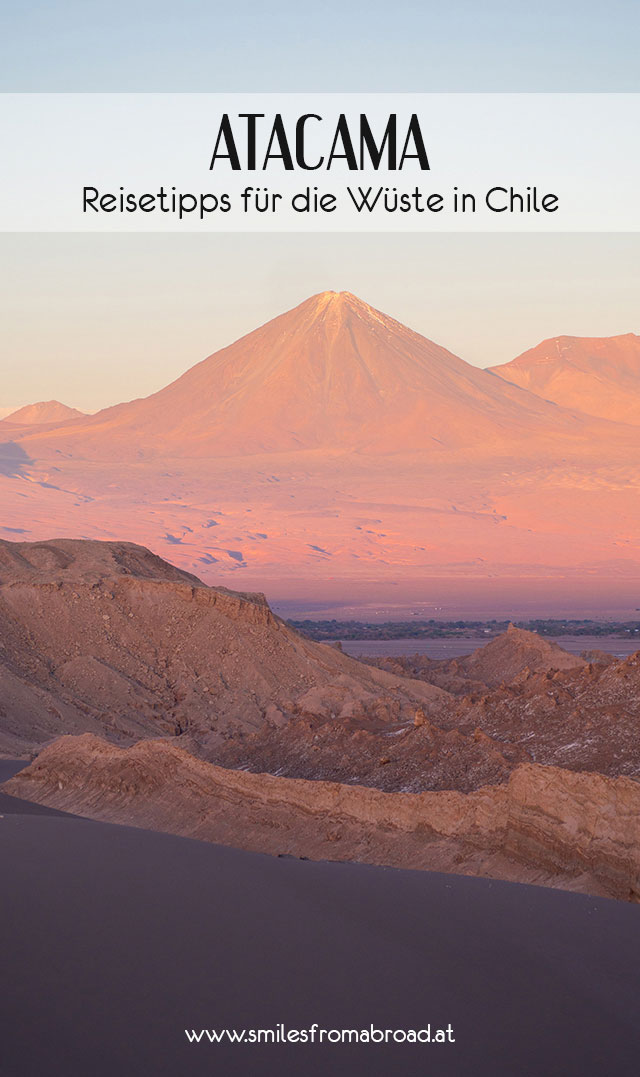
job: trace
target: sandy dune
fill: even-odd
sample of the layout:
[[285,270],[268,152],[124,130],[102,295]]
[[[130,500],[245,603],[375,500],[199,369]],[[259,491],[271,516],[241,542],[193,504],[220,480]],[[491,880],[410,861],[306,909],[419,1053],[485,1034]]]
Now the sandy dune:
[[[634,1071],[640,1045],[637,1017],[637,972],[640,956],[637,909],[619,902],[476,878],[263,856],[183,838],[75,818],[31,814],[34,807],[3,794],[0,846],[3,866],[2,920],[12,925],[3,938],[2,1061],[11,1077],[32,1077],[55,1066],[67,1077],[143,1074],[246,1075],[248,1063],[255,1077],[353,1075],[364,1067],[372,1077],[425,1074],[425,1064],[440,1076],[561,1073],[573,1077],[600,1071],[623,1077]],[[271,1028],[282,1022],[288,1028],[413,1027],[454,1025],[455,1048],[398,1046],[269,1044],[254,1047],[186,1045],[184,1028]]]

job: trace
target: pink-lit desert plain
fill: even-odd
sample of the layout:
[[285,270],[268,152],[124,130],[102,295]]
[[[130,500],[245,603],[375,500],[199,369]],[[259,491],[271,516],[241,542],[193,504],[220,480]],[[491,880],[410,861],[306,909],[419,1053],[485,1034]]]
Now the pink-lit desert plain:
[[356,595],[363,603],[395,594],[407,603],[449,593],[493,595],[542,594],[549,612],[568,596],[590,596],[591,605],[638,605],[631,593],[640,575],[639,429],[640,338],[632,334],[606,339],[560,338],[548,341],[503,367],[482,371],[348,293],[326,292],[309,299],[196,365],[162,391],[88,416],[67,416],[51,404],[14,414],[0,424],[0,484],[4,538],[31,540],[61,536],[136,541],[209,582],[263,590],[272,599]]

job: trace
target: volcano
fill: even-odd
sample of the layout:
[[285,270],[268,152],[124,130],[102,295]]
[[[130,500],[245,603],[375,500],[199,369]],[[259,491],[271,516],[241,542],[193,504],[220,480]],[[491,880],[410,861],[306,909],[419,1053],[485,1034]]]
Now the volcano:
[[323,292],[208,357],[155,394],[56,425],[24,427],[0,423],[1,537],[29,541],[59,537],[135,541],[213,583],[243,577],[243,586],[281,596],[283,578],[289,595],[304,595],[310,579],[343,588],[343,581],[359,580],[371,596],[382,582],[410,581],[413,595],[431,599],[432,577],[539,578],[553,591],[556,573],[589,581],[638,575],[640,510],[629,492],[637,483],[637,428],[557,405],[493,372],[479,369],[347,292]]
[[[229,456],[322,449],[380,453],[407,452],[481,444],[488,447],[541,434],[581,435],[584,421],[469,363],[346,292],[324,292],[311,298],[200,362],[164,389],[148,397],[105,410],[54,435],[53,445],[76,456],[107,459],[146,456]],[[32,443],[37,456],[38,440],[51,441],[46,433]]]
[[527,351],[508,363],[491,368],[493,372],[507,381],[567,408],[576,409],[593,416],[640,426],[640,336],[629,333],[607,338],[589,338],[565,336],[550,339]]
[[68,406],[56,400],[49,400],[23,406],[10,414],[5,416],[4,421],[17,425],[25,425],[56,424],[82,417],[84,413],[77,409]]

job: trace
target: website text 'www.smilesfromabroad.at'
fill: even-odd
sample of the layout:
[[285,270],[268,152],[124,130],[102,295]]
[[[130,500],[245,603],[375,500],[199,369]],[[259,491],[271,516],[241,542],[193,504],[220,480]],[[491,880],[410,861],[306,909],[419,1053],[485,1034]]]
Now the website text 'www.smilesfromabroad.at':
[[444,1028],[437,1028],[429,1024],[419,1029],[397,1029],[379,1028],[373,1025],[360,1029],[325,1029],[315,1023],[304,1029],[287,1029],[283,1023],[267,1029],[244,1028],[240,1029],[185,1029],[185,1034],[190,1044],[329,1044],[371,1044],[394,1043],[439,1044],[456,1043],[451,1023]]

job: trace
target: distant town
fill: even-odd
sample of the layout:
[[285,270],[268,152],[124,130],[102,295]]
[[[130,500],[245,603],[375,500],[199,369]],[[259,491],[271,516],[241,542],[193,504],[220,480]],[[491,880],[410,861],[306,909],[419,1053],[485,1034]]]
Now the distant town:
[[431,619],[426,621],[398,621],[377,623],[331,620],[289,620],[288,624],[304,635],[317,641],[336,640],[367,640],[467,638],[471,639],[493,637],[505,631],[512,622],[518,627],[546,637],[585,636],[617,637],[626,638],[635,634],[640,635],[640,621],[628,622],[562,619],[548,619],[517,621],[502,620],[474,621],[448,621]]

